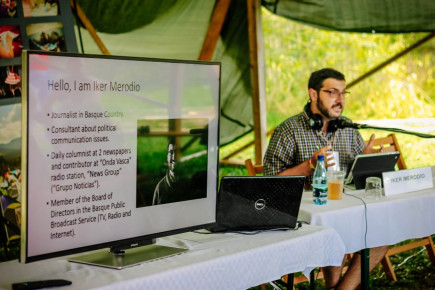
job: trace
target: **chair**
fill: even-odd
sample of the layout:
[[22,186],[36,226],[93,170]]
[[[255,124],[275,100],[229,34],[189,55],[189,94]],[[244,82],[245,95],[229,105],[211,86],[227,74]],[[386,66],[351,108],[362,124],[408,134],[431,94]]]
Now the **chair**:
[[[428,252],[429,257],[433,265],[435,265],[435,249],[433,241],[431,236],[422,238],[413,240],[413,241],[407,244],[399,246],[391,246],[381,261],[382,266],[388,277],[394,281],[398,281],[396,276],[390,260],[390,256],[420,247],[425,246]],[[387,152],[398,151],[400,154],[397,164],[398,170],[406,169],[406,165],[396,138],[394,132],[386,137],[382,138],[375,139],[373,144],[376,150],[381,144],[383,147],[383,152]]]
[[374,150],[375,149],[380,149],[380,145],[384,146],[383,147],[383,152],[391,152],[398,151],[400,154],[399,158],[397,162],[397,165],[399,169],[405,169],[407,168],[399,146],[394,132],[386,137],[382,138],[375,139],[373,143]]
[[254,165],[251,160],[252,159],[248,159],[246,160],[245,161],[245,165],[248,172],[249,176],[255,176],[263,173],[263,165]]

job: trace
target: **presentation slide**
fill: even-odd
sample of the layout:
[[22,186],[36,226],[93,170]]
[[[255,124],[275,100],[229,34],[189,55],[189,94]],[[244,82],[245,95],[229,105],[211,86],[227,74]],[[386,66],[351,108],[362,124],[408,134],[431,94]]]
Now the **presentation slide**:
[[77,55],[33,54],[28,52],[27,71],[27,105],[23,108],[26,136],[25,160],[27,169],[24,175],[28,183],[25,190],[27,207],[27,237],[28,257],[41,255],[145,235],[159,233],[214,222],[216,198],[220,65],[211,64],[142,59],[92,57],[81,57]]

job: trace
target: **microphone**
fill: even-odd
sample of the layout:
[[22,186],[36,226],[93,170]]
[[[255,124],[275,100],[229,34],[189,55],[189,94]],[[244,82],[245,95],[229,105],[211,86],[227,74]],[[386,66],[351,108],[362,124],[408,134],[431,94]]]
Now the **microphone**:
[[359,129],[364,128],[367,126],[363,124],[352,123],[354,122],[343,119],[340,119],[338,120],[337,121],[337,128],[343,129],[344,128],[352,128]]
[[366,129],[371,129],[382,130],[399,133],[414,135],[415,136],[425,138],[435,138],[435,135],[422,133],[418,132],[409,131],[401,129],[395,128],[390,128],[373,126],[365,124],[361,124],[353,123],[352,121],[343,119],[337,119],[332,126],[333,127],[341,129],[345,128]]

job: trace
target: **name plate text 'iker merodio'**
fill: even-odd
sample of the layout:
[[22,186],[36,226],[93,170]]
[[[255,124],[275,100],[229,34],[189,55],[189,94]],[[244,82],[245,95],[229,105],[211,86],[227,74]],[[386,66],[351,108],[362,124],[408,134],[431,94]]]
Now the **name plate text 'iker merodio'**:
[[409,192],[422,190],[434,187],[433,186],[432,171],[431,167],[424,167],[422,168],[410,169],[383,173],[383,179],[385,195],[386,196],[405,193]]

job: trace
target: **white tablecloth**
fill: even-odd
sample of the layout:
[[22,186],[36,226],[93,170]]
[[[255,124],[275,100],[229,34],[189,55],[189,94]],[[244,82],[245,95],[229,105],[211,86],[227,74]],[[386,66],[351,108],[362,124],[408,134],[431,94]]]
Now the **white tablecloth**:
[[[343,200],[328,200],[327,205],[314,205],[312,201],[312,192],[305,192],[298,218],[313,225],[318,225],[332,227],[339,233],[346,247],[346,253],[352,253],[362,249],[385,245],[392,245],[407,239],[424,237],[435,233],[435,188],[385,197],[378,200],[363,198],[364,190],[352,191],[345,191],[350,195],[344,195]],[[363,201],[367,204],[365,208]]]
[[344,245],[336,231],[330,228],[306,225],[295,231],[266,232],[254,235],[226,234],[203,235],[191,232],[157,240],[159,244],[188,248],[188,252],[178,255],[146,263],[121,270],[117,270],[69,262],[64,258],[58,258],[26,264],[20,264],[16,260],[0,263],[0,289],[10,289],[13,282],[17,282],[46,279],[67,279],[73,281],[72,285],[60,289],[88,289],[92,288],[109,289],[245,289],[269,281],[279,279],[282,275],[302,271],[307,275],[315,267],[340,264],[345,251]]

